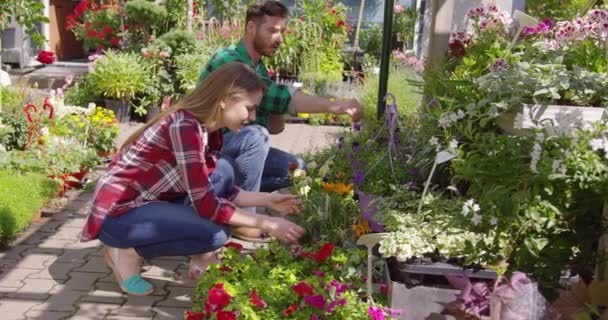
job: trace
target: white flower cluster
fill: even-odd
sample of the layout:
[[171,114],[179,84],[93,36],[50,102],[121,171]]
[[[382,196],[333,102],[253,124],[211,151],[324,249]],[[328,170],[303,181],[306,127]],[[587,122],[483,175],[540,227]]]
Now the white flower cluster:
[[561,160],[557,159],[554,159],[552,165],[552,173],[559,173],[563,175],[565,175],[567,171],[567,169]]
[[603,150],[604,152],[604,157],[608,159],[608,138],[604,135],[599,138],[592,139],[589,143],[591,148],[595,151]]
[[84,108],[79,106],[65,106],[56,107],[55,110],[55,115],[60,118],[66,115],[74,114],[85,115],[91,115],[95,113],[95,111],[96,105],[93,103],[89,103],[87,107],[88,108]]
[[467,17],[470,21],[470,26],[475,30],[483,31],[488,29],[491,30],[498,30],[508,32],[510,26],[513,22],[513,20],[508,12],[500,9],[495,5],[489,5],[491,6],[473,8],[468,12]]
[[404,228],[399,231],[389,233],[380,243],[379,252],[385,257],[396,257],[398,261],[405,261],[409,258],[417,256],[419,257],[426,253],[434,251],[434,247],[427,241],[428,237],[425,233],[425,229],[418,227],[410,227],[408,228]]
[[537,167],[538,161],[539,161],[541,157],[542,149],[541,143],[544,141],[545,137],[543,133],[539,131],[536,135],[536,137],[535,141],[531,155],[532,160],[531,158],[530,168],[532,172],[537,173],[538,173]]
[[463,204],[462,211],[461,210],[462,215],[466,217],[471,213],[472,213],[471,221],[475,226],[479,225],[482,221],[483,218],[481,214],[479,214],[480,210],[480,208],[479,204],[475,203],[474,199],[469,199]]
[[489,66],[489,70],[492,72],[497,72],[501,71],[506,70],[509,66],[507,62],[504,58],[498,58]]
[[450,112],[445,114],[438,120],[439,126],[443,128],[447,128],[451,126],[453,124],[464,118],[466,115],[464,111],[460,109],[456,112]]
[[571,21],[562,21],[557,23],[555,29],[555,38],[561,46],[573,41],[580,41],[589,38],[601,41],[606,41],[608,38],[608,10],[594,9],[589,12],[585,17],[575,19]]

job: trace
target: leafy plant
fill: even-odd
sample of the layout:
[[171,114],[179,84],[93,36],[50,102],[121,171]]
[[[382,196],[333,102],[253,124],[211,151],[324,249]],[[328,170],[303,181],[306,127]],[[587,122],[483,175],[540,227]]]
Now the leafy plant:
[[112,47],[118,47],[121,41],[120,34],[122,25],[120,15],[120,9],[117,4],[111,1],[99,0],[81,0],[77,5],[72,13],[67,16],[66,29],[72,31],[77,39],[83,41],[86,50],[95,49],[99,51]]
[[105,56],[95,62],[93,71],[89,75],[92,88],[103,95],[104,97],[123,100],[130,100],[145,89],[150,80],[148,68],[137,54],[132,52],[118,53],[108,51]]
[[196,45],[196,38],[194,34],[183,30],[173,30],[164,34],[160,37],[156,39],[155,44],[160,50],[168,51],[172,55],[176,55],[185,54],[190,52],[195,49]]
[[[211,267],[199,281],[196,291],[197,299],[192,311],[186,312],[186,319],[213,319],[217,318],[236,319],[237,315],[239,319],[277,319],[281,318],[306,319],[389,319],[397,313],[393,310],[384,308],[377,302],[364,302],[361,287],[361,272],[357,269],[363,260],[365,252],[358,249],[342,250],[329,243],[311,248],[293,248],[293,252],[272,242],[268,249],[257,249],[253,255],[241,255],[237,250],[240,246],[230,242],[227,249],[222,255],[222,263]],[[374,301],[384,300],[380,295],[376,295]],[[260,273],[266,275],[263,279],[259,277]]]
[[38,44],[44,43],[45,39],[43,35],[39,32],[38,23],[49,23],[49,18],[44,15],[44,4],[36,0],[5,0],[0,3],[0,33],[2,33],[11,22],[11,18],[15,18],[17,24],[24,27],[27,34]]

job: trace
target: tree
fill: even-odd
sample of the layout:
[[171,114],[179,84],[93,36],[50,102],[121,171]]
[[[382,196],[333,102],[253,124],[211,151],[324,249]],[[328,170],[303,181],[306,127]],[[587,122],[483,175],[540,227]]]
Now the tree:
[[583,13],[583,11],[589,8],[599,1],[587,0],[528,0],[526,3],[526,11],[531,15],[539,18],[540,19],[550,18],[555,21],[558,20],[570,20]]
[[[35,42],[40,45],[46,41],[45,37],[38,31],[36,24],[42,22],[46,23],[50,20],[44,16],[44,4],[36,0],[0,0],[0,53],[2,50],[1,35],[14,18],[17,24],[18,24],[24,28],[26,33]],[[0,58],[0,66],[1,64],[1,56]]]

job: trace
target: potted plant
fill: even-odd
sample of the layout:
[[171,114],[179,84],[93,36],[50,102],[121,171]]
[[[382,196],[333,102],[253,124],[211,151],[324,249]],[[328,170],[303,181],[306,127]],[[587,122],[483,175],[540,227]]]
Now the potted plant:
[[139,99],[138,104],[135,108],[134,112],[140,115],[146,115],[147,120],[150,120],[161,112],[162,106],[166,99],[176,96],[175,87],[178,80],[174,70],[173,59],[170,52],[161,49],[155,45],[151,45],[141,50],[144,63],[146,63],[151,73],[151,79]]
[[86,51],[94,50],[97,52],[114,47],[115,48],[119,46],[121,41],[121,26],[120,9],[117,2],[108,3],[98,0],[81,0],[75,7],[73,12],[67,16],[67,20],[65,24],[65,28],[73,32],[77,40],[82,40]]
[[121,123],[125,123],[130,120],[131,104],[131,100],[139,93],[143,92],[150,83],[149,68],[142,61],[138,54],[130,52],[114,52],[108,51],[104,57],[95,61],[94,65],[89,77],[92,87],[99,92],[106,98],[106,107],[114,111],[116,117]]

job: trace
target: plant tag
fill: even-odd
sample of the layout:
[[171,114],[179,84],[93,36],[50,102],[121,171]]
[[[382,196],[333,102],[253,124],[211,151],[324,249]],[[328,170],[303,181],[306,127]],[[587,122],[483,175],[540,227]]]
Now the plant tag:
[[517,10],[514,11],[513,17],[519,22],[519,26],[520,28],[527,27],[531,27],[536,26],[539,22],[538,20],[528,15],[521,11]]
[[444,150],[438,153],[435,160],[436,164],[440,164],[448,161],[456,157],[456,155],[455,154]]

